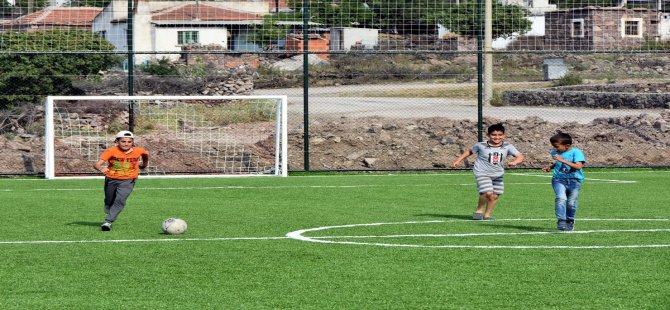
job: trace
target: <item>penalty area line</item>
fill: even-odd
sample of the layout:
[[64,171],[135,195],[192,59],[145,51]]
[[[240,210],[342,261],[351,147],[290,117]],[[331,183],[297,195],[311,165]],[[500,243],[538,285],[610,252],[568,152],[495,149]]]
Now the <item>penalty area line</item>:
[[193,241],[225,241],[248,240],[273,240],[288,239],[288,237],[229,237],[227,238],[176,238],[154,239],[121,239],[99,240],[39,240],[17,241],[0,241],[0,245],[9,245],[32,244],[75,244],[98,243],[126,243],[161,242]]

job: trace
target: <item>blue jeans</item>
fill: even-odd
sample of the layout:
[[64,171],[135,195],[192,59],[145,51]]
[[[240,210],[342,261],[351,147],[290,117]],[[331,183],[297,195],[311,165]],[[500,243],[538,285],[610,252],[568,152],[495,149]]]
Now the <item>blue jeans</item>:
[[555,213],[558,220],[563,221],[574,222],[576,212],[578,205],[578,197],[580,189],[581,189],[582,181],[575,179],[557,179],[555,177],[552,181],[552,185],[556,195],[555,202]]

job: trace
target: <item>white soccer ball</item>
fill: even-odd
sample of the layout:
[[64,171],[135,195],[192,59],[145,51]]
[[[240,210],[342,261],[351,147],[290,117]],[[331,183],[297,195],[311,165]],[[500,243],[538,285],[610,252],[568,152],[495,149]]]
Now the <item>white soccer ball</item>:
[[163,222],[161,226],[162,227],[162,231],[167,234],[181,234],[187,231],[187,224],[184,220],[177,218],[169,218],[164,221]]

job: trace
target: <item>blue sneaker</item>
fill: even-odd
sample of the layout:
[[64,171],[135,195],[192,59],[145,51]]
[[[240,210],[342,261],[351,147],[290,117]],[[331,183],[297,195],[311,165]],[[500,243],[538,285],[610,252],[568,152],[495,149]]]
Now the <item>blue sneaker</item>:
[[568,224],[566,220],[558,220],[557,225],[557,229],[563,231],[567,231],[568,229]]
[[573,231],[574,229],[574,220],[572,221],[568,220],[567,222],[566,220],[566,229],[564,230],[569,231]]

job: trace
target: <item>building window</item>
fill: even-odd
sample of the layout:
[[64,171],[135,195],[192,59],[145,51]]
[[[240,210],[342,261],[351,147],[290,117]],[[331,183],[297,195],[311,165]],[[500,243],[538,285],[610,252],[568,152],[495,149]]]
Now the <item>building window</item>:
[[198,44],[199,42],[199,35],[198,31],[178,31],[178,43],[179,45]]
[[98,31],[97,33],[101,38],[106,40],[107,39],[107,35],[106,32],[108,31],[104,31],[105,30],[101,31]]
[[571,22],[571,37],[577,37],[581,38],[585,36],[584,25],[584,19],[572,19]]
[[627,19],[621,19],[622,31],[622,37],[636,37],[640,38],[643,37],[643,22],[642,18],[631,18]]

